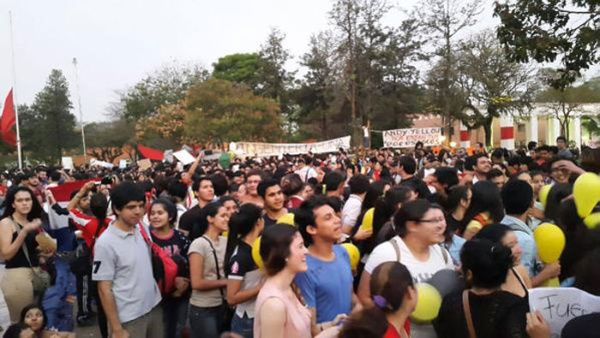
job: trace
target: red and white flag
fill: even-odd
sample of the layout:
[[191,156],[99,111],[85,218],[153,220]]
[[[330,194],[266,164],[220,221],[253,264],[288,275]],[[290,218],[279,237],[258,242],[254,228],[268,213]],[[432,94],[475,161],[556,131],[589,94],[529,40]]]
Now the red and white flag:
[[0,118],[0,132],[2,140],[8,145],[13,147],[17,147],[17,140],[15,132],[14,133],[13,128],[16,124],[16,114],[14,105],[13,94],[13,90],[11,89],[8,94],[6,98],[4,103],[2,115]]

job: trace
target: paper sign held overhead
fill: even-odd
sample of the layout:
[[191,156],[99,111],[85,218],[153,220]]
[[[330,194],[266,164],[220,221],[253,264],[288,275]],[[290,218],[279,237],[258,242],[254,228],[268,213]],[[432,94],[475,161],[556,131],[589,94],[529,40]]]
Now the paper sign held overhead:
[[70,170],[74,169],[74,166],[72,157],[62,157],[61,161],[63,169],[68,169]]
[[192,163],[196,161],[193,155],[188,151],[184,149],[181,150],[173,153],[173,156],[179,160],[184,166]]
[[143,160],[138,160],[137,163],[139,170],[144,171],[152,167],[152,164],[150,160],[148,159],[141,159]]
[[426,146],[434,146],[440,144],[441,128],[437,127],[430,128],[414,128],[398,129],[383,131],[383,137],[384,147],[399,148],[405,148],[414,147],[416,143],[420,141]]

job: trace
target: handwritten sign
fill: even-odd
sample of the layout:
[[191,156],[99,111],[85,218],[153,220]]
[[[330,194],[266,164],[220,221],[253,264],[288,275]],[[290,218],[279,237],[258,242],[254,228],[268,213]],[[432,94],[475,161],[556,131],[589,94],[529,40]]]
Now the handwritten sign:
[[420,141],[426,146],[431,146],[438,145],[441,134],[441,128],[437,127],[430,128],[414,128],[398,129],[383,131],[383,137],[384,147],[403,148],[414,147],[416,143]]
[[184,149],[181,150],[173,153],[173,156],[179,160],[184,166],[191,163],[195,162],[195,158],[194,157],[188,150]]
[[72,157],[62,157],[61,161],[63,169],[68,169],[70,170],[74,169],[74,166]]
[[137,164],[140,171],[144,171],[151,168],[152,166],[152,164],[150,160],[148,159],[137,160]]
[[600,297],[595,296],[576,288],[536,288],[529,291],[529,301],[530,309],[540,311],[543,316],[550,325],[552,332],[552,337],[559,337],[563,328],[569,320],[587,314],[596,312],[600,312]]
[[276,156],[286,154],[305,154],[309,152],[316,153],[338,152],[339,148],[346,149],[350,148],[350,136],[349,136],[313,143],[269,143],[247,142],[237,142],[237,150],[241,150],[243,154],[262,156]]

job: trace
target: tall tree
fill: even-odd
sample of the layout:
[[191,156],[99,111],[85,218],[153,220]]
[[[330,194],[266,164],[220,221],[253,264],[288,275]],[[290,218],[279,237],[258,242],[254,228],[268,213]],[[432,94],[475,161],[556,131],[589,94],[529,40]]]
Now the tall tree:
[[118,119],[106,122],[96,122],[90,123],[85,126],[85,133],[88,153],[98,159],[112,163],[114,159],[123,153],[122,149],[126,145],[134,142],[134,123],[123,119]]
[[159,107],[163,105],[174,104],[184,98],[189,87],[208,78],[208,72],[202,68],[194,65],[190,66],[177,64],[172,64],[163,67],[156,71],[152,74],[147,76],[132,87],[120,95],[120,102],[115,113],[118,117],[122,117],[132,121],[157,114]]
[[232,141],[281,141],[282,130],[278,104],[274,100],[254,95],[247,87],[224,80],[211,79],[190,88],[185,101],[186,116],[184,127],[186,136],[196,138],[204,142],[219,144]]
[[552,62],[558,60],[561,66],[558,70],[560,76],[552,80],[551,86],[558,89],[566,88],[578,78],[583,70],[600,61],[600,6],[597,0],[518,0],[507,2],[496,1],[494,12],[501,19],[501,24],[498,28],[497,33],[500,40],[505,47],[511,60],[524,63],[534,60],[538,62]]
[[224,56],[219,58],[217,62],[213,64],[213,78],[224,80],[247,85],[256,95],[261,94],[263,86],[260,74],[261,70],[261,61],[258,53],[237,53]]
[[53,162],[59,162],[64,151],[70,149],[80,144],[78,135],[76,131],[76,118],[70,111],[72,104],[69,98],[68,84],[63,74],[60,70],[53,69],[43,89],[37,94],[31,107],[25,108],[20,112],[23,148],[27,151],[31,151],[35,157]]
[[461,100],[460,90],[456,87],[456,61],[455,52],[457,44],[456,37],[460,32],[476,23],[477,17],[483,9],[481,0],[470,0],[466,1],[454,0],[423,0],[417,9],[416,15],[427,30],[434,43],[436,59],[434,58],[435,65],[431,68],[435,73],[428,76],[431,96],[430,106],[436,111],[440,113],[446,125],[446,134],[450,134],[452,130],[452,120],[460,114],[456,102]]
[[540,87],[533,67],[509,61],[506,56],[503,49],[491,31],[484,31],[473,36],[461,44],[460,52],[457,57],[459,80],[466,101],[461,114],[461,120],[470,128],[483,127],[486,135],[486,144],[491,144],[491,127],[493,119],[503,114],[524,115],[529,112],[535,94]]

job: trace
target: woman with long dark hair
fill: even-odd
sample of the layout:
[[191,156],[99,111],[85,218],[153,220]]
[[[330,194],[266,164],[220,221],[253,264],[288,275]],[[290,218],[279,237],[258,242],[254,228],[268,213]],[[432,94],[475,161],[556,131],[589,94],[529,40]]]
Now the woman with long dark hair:
[[193,337],[217,338],[227,325],[224,321],[226,309],[225,290],[227,283],[224,267],[224,261],[227,239],[222,236],[223,232],[228,231],[229,215],[225,207],[218,202],[211,202],[201,209],[199,220],[194,225],[190,234],[192,241],[189,250],[190,277],[192,292],[190,300],[189,318]]
[[472,197],[471,202],[463,220],[460,231],[465,239],[469,240],[480,230],[487,225],[501,222],[504,216],[504,209],[500,192],[496,185],[490,181],[480,181],[472,186]]
[[26,306],[33,303],[38,295],[34,295],[33,277],[35,273],[34,269],[39,269],[38,246],[36,235],[41,231],[42,219],[45,214],[35,195],[28,187],[18,186],[8,190],[4,205],[4,213],[0,222],[0,249],[6,265],[6,273],[0,284],[3,292],[12,323],[18,322],[21,311]]
[[241,335],[245,338],[253,338],[254,312],[255,301],[262,285],[263,275],[256,265],[252,257],[252,246],[264,229],[264,221],[261,208],[253,204],[246,204],[241,206],[239,212],[233,215],[229,223],[229,230],[225,260],[226,274],[228,279],[227,286],[227,301],[230,306],[237,306],[231,322],[231,331]]

